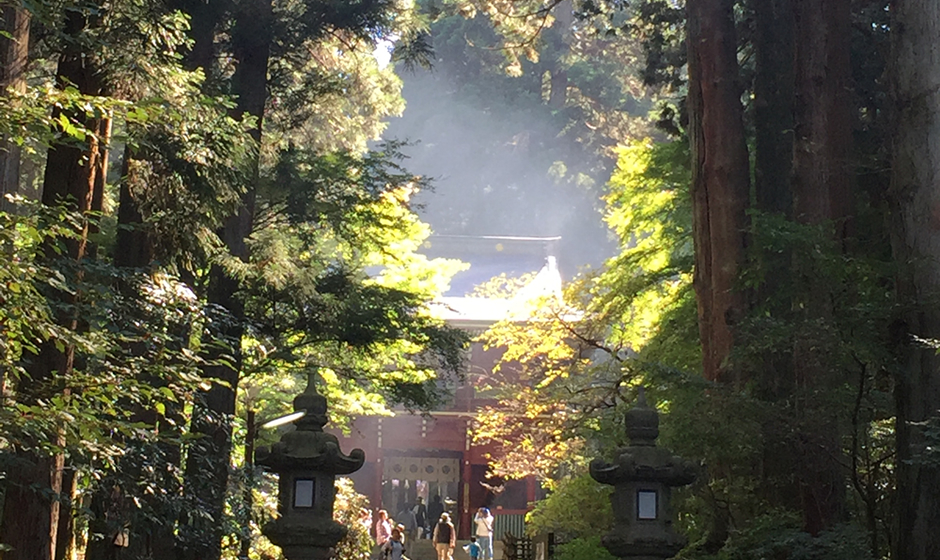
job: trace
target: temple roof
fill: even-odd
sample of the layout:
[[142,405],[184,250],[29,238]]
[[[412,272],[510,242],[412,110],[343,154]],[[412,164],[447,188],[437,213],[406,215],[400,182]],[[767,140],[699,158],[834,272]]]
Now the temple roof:
[[[443,235],[430,237],[421,250],[430,258],[455,258],[470,264],[469,269],[459,273],[452,279],[450,289],[432,305],[432,311],[439,317],[458,327],[470,329],[484,328],[497,321],[508,319],[525,320],[528,316],[528,302],[543,297],[561,297],[562,279],[558,269],[555,251],[561,237],[458,236]],[[511,298],[475,297],[470,295],[475,287],[503,274],[507,278],[517,278],[526,274],[535,274],[534,278]]]

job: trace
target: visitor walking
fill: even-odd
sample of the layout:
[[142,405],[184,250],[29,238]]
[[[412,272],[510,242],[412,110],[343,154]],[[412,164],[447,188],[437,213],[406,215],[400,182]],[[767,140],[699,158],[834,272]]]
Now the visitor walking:
[[377,512],[377,520],[375,526],[375,541],[377,546],[381,547],[390,539],[391,533],[391,525],[388,519],[388,514],[386,510],[382,509]]
[[433,497],[427,509],[427,517],[429,525],[429,531],[433,529],[434,525],[438,522],[441,516],[444,512],[444,506],[439,494]]
[[396,519],[404,528],[404,534],[406,543],[412,543],[416,540],[418,527],[417,517],[413,509],[406,504],[405,508],[396,515]]
[[493,560],[493,529],[494,517],[486,507],[479,508],[474,517],[475,531],[476,536],[481,548],[481,560]]
[[427,508],[423,502],[423,498],[418,497],[417,502],[413,509],[416,519],[416,523],[419,530],[418,533],[421,538],[429,538],[428,531],[428,513]]
[[432,540],[436,550],[438,560],[452,560],[453,556],[453,552],[456,544],[456,531],[450,520],[450,516],[446,513],[442,513],[440,517],[440,521],[436,524],[433,531]]
[[476,537],[470,536],[470,543],[463,548],[468,554],[471,560],[480,560],[481,553],[482,551]]
[[382,546],[383,556],[384,560],[402,560],[404,551],[405,550],[401,532],[397,529],[392,529],[390,537],[388,541]]

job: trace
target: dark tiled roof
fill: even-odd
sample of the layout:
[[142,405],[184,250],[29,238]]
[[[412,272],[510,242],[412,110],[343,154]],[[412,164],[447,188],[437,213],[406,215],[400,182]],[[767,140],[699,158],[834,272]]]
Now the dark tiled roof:
[[431,258],[455,258],[470,264],[470,268],[455,275],[446,296],[465,296],[471,293],[475,287],[501,274],[509,278],[515,278],[528,273],[536,273],[544,267],[548,256],[555,256],[555,249],[560,238],[487,236],[431,236],[420,251]]

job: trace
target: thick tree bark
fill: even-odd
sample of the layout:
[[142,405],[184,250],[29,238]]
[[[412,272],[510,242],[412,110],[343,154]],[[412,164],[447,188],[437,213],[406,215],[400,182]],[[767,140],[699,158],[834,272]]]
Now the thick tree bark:
[[758,209],[764,212],[790,217],[792,209],[791,181],[793,173],[794,127],[794,84],[795,76],[794,55],[794,0],[762,0],[753,3],[755,15],[755,53],[756,63],[754,85],[755,135],[755,196]]
[[18,453],[16,460],[18,464],[8,472],[4,504],[2,529],[0,533],[0,541],[11,549],[4,553],[4,560],[54,560],[60,503],[57,498],[61,487],[64,456],[42,457],[29,453]]
[[[25,90],[25,74],[28,62],[28,50],[30,21],[31,17],[30,12],[20,6],[4,5],[0,7],[0,31],[9,34],[9,37],[0,34],[0,95],[6,95],[9,90],[20,92]],[[5,195],[19,194],[21,149],[14,143],[0,137],[0,211],[8,211],[12,209]]]
[[742,116],[735,34],[731,0],[689,0],[687,4],[688,18],[689,85],[689,133],[692,151],[692,187],[695,257],[694,285],[697,299],[704,374],[709,380],[740,381],[727,363],[734,343],[734,325],[744,316],[745,300],[735,284],[745,256],[747,241],[746,209],[749,197],[749,163]]
[[853,169],[851,159],[852,118],[849,91],[851,75],[850,54],[851,0],[795,0],[797,8],[796,142],[793,191],[795,218],[803,223],[818,224],[833,221],[837,228],[836,235],[839,240],[846,239],[853,206],[851,200],[851,185]]
[[905,312],[900,329],[904,336],[900,346],[903,368],[896,381],[897,500],[898,538],[894,557],[898,560],[929,560],[940,557],[940,467],[935,460],[924,461],[926,422],[940,422],[940,354],[920,340],[940,338],[940,191],[937,187],[940,158],[940,51],[935,46],[940,33],[940,4],[932,0],[897,0],[891,4],[892,24],[892,94],[896,109],[894,134],[891,190],[893,245],[896,261],[903,266],[898,282],[898,289]]
[[[851,189],[853,170],[851,163],[852,123],[849,91],[850,73],[850,36],[851,0],[796,0],[796,106],[793,184],[794,216],[798,222],[815,225],[831,225],[834,238],[844,250],[848,238],[852,212]],[[799,426],[793,452],[800,464],[797,470],[805,529],[814,535],[845,520],[846,473],[839,462],[842,456],[839,422],[832,408],[814,396],[840,385],[839,369],[814,339],[798,334],[793,356]],[[797,259],[793,276],[801,298],[794,307],[806,324],[832,320],[831,287],[825,284],[805,259]]]
[[[244,306],[238,297],[239,281],[218,265],[211,269],[207,298],[210,306],[227,311],[227,318],[216,317],[212,335],[222,345],[208,358],[218,363],[204,368],[203,376],[213,381],[210,390],[199,395],[193,410],[192,431],[205,437],[194,442],[190,449],[186,469],[186,495],[199,498],[215,521],[209,528],[194,519],[181,526],[179,556],[183,560],[217,560],[221,554],[221,519],[224,514],[225,499],[232,446],[232,428],[241,363],[241,340],[243,333]],[[263,115],[267,97],[267,72],[272,36],[272,5],[270,0],[244,0],[236,9],[235,26],[232,33],[232,46],[236,65],[232,89],[237,97],[236,116],[247,114],[257,119],[252,135],[260,147]],[[253,163],[253,176],[237,213],[226,220],[221,236],[231,254],[242,259],[248,259],[246,240],[252,229],[259,163],[257,159]],[[217,362],[224,354],[230,357],[226,365]]]

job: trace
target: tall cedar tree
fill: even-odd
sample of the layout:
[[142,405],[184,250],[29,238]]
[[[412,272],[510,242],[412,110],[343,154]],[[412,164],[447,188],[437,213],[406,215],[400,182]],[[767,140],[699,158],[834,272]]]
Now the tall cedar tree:
[[[754,126],[755,203],[758,210],[767,215],[792,219],[792,182],[793,176],[795,79],[794,0],[770,0],[754,2],[755,27]],[[774,481],[790,481],[798,463],[790,447],[782,445],[768,445],[763,448],[762,475],[764,482],[763,499],[795,511],[799,509],[798,495],[789,484],[775,484]],[[778,295],[786,286],[792,254],[785,252],[779,255],[766,255],[764,265],[767,269],[765,280],[753,296],[776,320],[787,320],[791,310],[791,303]],[[792,353],[785,351],[768,351],[761,361],[762,368],[758,379],[761,398],[773,403],[786,402],[794,389]],[[771,418],[763,424],[762,430],[767,441],[779,442],[790,430],[785,419]]]
[[[801,223],[829,228],[839,247],[845,250],[853,208],[851,193],[852,174],[851,153],[852,123],[849,90],[851,0],[795,0],[795,137],[792,193],[794,218]],[[793,377],[797,391],[799,435],[791,438],[798,463],[796,471],[805,529],[814,535],[845,520],[845,477],[841,465],[841,437],[838,426],[838,412],[814,396],[839,387],[841,368],[829,362],[825,351],[812,337],[799,337],[793,349]],[[832,307],[829,295],[835,288],[823,284],[811,271],[800,270],[797,264],[791,275],[798,283],[799,300],[792,307],[799,310],[805,323],[831,320]],[[789,372],[778,372],[789,379]]]
[[[754,86],[756,153],[756,208],[815,226],[835,226],[833,234],[845,246],[851,214],[851,114],[847,90],[849,83],[850,1],[843,0],[821,3],[810,0],[776,0],[755,6],[755,48],[757,65]],[[737,278],[750,255],[747,243],[750,173],[738,82],[739,70],[732,1],[690,0],[688,4],[689,126],[693,163],[692,193],[696,258],[694,277],[703,350],[703,369],[706,379],[740,383],[751,376],[728,362],[735,345],[735,325],[747,313],[747,300]],[[839,464],[840,440],[836,414],[807,396],[838,384],[837,371],[812,341],[795,338],[792,349],[769,356],[760,380],[765,398],[776,400],[802,399],[794,426],[768,426],[768,479],[790,480],[797,488],[768,488],[768,498],[803,511],[804,527],[814,535],[844,518],[844,475]],[[811,271],[800,270],[787,255],[764,255],[772,272],[770,280],[751,296],[778,302],[771,311],[785,315],[789,309],[803,309],[802,321],[826,320],[829,306],[827,286],[819,286]],[[797,297],[813,301],[785,301],[783,278],[795,278]],[[780,449],[791,458],[783,462],[776,461]]]
[[[223,310],[224,316],[216,315],[210,328],[214,341],[209,365],[205,366],[203,375],[212,382],[210,389],[196,396],[193,412],[191,432],[205,437],[193,442],[189,449],[184,484],[186,496],[201,501],[211,518],[200,517],[193,519],[180,529],[178,558],[182,560],[211,560],[221,557],[224,514],[237,390],[242,360],[240,345],[244,331],[244,303],[238,298],[239,280],[220,266],[216,265],[211,268],[207,297],[208,304],[213,308]],[[235,116],[249,115],[256,120],[251,134],[260,147],[264,109],[267,99],[267,74],[273,31],[271,0],[244,0],[236,5],[232,42],[235,70],[232,80],[232,90],[236,98]],[[257,156],[252,165],[252,176],[237,212],[225,220],[221,237],[231,255],[243,260],[248,260],[247,239],[252,230],[259,169]]]
[[734,325],[744,317],[746,302],[736,283],[745,258],[747,243],[747,209],[750,185],[749,165],[738,76],[737,45],[731,0],[689,0],[687,4],[689,69],[688,101],[690,142],[692,154],[693,235],[695,250],[694,286],[697,297],[704,375],[709,380],[737,381],[735,373],[725,369],[735,338]]
[[[0,69],[0,96],[5,96],[10,89],[21,94],[26,86],[25,75],[28,59],[29,34],[31,15],[28,10],[14,3],[0,5]],[[21,149],[17,144],[0,137],[0,210],[10,210],[6,195],[13,195],[19,192]]]
[[[60,508],[60,497],[63,493],[64,455],[40,456],[30,453],[21,453],[17,455],[18,465],[9,472],[4,507],[3,523],[0,527],[0,541],[12,547],[3,557],[12,560],[51,560],[55,557]],[[91,132],[83,144],[65,141],[49,148],[43,184],[42,203],[48,206],[65,204],[75,211],[85,213],[100,211],[107,158],[107,145],[110,132],[110,120],[99,115],[88,115],[79,112],[60,114],[64,118],[72,120]],[[59,58],[56,76],[60,87],[73,86],[85,95],[100,95],[103,91],[101,75],[92,57],[83,52],[80,37],[96,24],[90,15],[78,10],[68,10],[64,30],[69,39]],[[29,382],[20,384],[16,397],[20,402],[33,403],[61,390],[52,380],[67,378],[74,366],[75,348],[56,340],[48,340],[42,346],[40,352],[28,366]],[[52,246],[47,249],[47,259],[66,258],[77,263],[89,257],[91,224],[85,220],[75,238],[66,241],[64,255],[59,258]],[[53,295],[62,304],[56,320],[62,326],[73,331],[80,329],[80,319],[70,309],[75,296],[61,291]],[[46,434],[55,441],[56,434]]]
[[898,560],[928,560],[940,558],[940,465],[935,457],[928,457],[930,428],[936,433],[940,403],[940,355],[929,341],[940,339],[940,194],[937,188],[937,173],[940,168],[940,71],[940,52],[935,41],[940,34],[940,4],[932,0],[907,0],[892,2],[892,101],[896,110],[893,141],[891,195],[895,260],[903,267],[898,282],[898,290],[905,313],[898,327],[903,368],[896,382],[897,498],[898,541],[894,557]]

